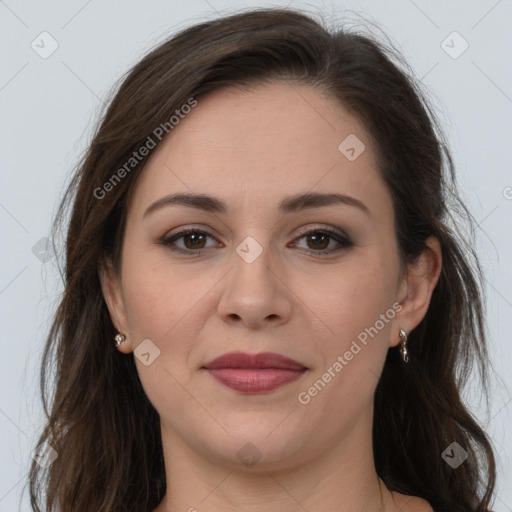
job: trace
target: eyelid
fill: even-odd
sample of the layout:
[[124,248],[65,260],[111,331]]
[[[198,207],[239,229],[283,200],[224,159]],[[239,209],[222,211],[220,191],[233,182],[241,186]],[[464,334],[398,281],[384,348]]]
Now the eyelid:
[[298,237],[303,236],[301,235],[307,234],[313,231],[324,231],[328,233],[334,233],[348,240],[349,239],[348,235],[339,229],[329,225],[324,224],[320,224],[314,225],[309,224],[300,228],[299,227]]
[[[314,231],[326,231],[329,233],[334,233],[348,240],[350,237],[342,230],[326,224],[316,224],[308,224],[299,228],[297,233],[296,238]],[[168,239],[176,235],[183,235],[190,231],[195,231],[202,232],[213,238],[217,239],[219,241],[217,236],[212,234],[210,231],[211,228],[201,225],[187,225],[179,227],[177,231],[166,234],[161,239]]]
[[187,234],[191,232],[197,232],[208,235],[209,237],[213,238],[217,241],[220,241],[218,237],[212,233],[212,229],[209,227],[200,224],[198,225],[190,225],[180,226],[177,230],[166,233],[160,240],[168,240],[172,238],[182,236]]

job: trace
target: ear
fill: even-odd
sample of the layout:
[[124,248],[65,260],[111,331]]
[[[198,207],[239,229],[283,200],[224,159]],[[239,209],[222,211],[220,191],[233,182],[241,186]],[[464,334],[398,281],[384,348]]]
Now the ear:
[[438,281],[442,267],[442,250],[437,238],[430,236],[425,242],[427,246],[420,256],[418,261],[408,267],[408,272],[399,287],[398,297],[402,307],[399,313],[395,318],[397,324],[389,344],[394,347],[400,343],[399,330],[402,329],[408,334],[420,323],[426,314],[428,309],[433,291]]
[[126,336],[126,340],[119,345],[118,350],[124,353],[130,353],[133,349],[128,330],[128,324],[125,305],[123,297],[120,277],[114,269],[110,260],[106,260],[98,266],[98,273],[104,299],[108,308],[111,320],[115,328],[120,332]]

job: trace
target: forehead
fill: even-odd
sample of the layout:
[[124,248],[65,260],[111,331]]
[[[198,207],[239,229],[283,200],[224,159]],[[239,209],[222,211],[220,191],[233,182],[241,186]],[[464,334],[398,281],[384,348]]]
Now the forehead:
[[377,160],[370,137],[362,123],[333,98],[310,86],[284,83],[280,82],[244,88],[232,87],[220,89],[199,98],[195,107],[181,119],[166,138],[154,151],[143,170],[134,193],[132,209],[142,213],[148,204],[165,194],[179,192],[208,194],[221,198],[234,210],[242,208],[256,209],[280,203],[284,197],[310,191],[338,193],[356,197],[375,210],[390,208],[391,200],[377,169]]

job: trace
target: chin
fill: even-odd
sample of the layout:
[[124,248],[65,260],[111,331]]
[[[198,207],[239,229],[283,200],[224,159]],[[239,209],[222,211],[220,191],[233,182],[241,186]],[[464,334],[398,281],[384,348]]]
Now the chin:
[[216,442],[210,437],[204,440],[211,457],[219,464],[234,470],[265,471],[289,469],[296,465],[300,465],[299,452],[301,460],[304,456],[303,449],[308,446],[308,441],[302,429],[297,428],[297,438],[291,437],[289,429],[280,433],[276,427],[279,422],[273,424],[261,429],[248,428],[247,424],[241,424],[239,429],[234,427],[229,429],[231,436],[227,434]]

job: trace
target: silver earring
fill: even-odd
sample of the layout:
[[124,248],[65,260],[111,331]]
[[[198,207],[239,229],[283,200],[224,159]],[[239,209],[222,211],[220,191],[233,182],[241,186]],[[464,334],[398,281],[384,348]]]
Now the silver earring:
[[124,334],[118,333],[115,337],[115,346],[118,347],[124,340],[125,342],[126,337]]
[[399,333],[401,341],[401,345],[400,352],[402,356],[404,362],[407,363],[409,360],[407,348],[407,333],[403,330],[401,328]]

